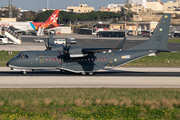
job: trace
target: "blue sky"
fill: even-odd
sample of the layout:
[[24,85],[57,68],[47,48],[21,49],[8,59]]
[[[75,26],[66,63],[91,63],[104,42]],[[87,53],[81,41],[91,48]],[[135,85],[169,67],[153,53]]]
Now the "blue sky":
[[[120,4],[121,4],[126,0],[49,0],[49,8],[58,9],[67,9],[67,6],[78,6],[79,2],[86,4],[88,4],[88,6],[93,7],[96,9],[94,10],[99,10],[101,6],[106,6],[111,3]],[[47,0],[12,0],[12,2],[13,6],[20,7],[25,10],[33,10],[37,11],[38,9],[42,9],[47,7]],[[5,6],[7,6],[9,4],[9,0],[0,0],[0,7]],[[162,2],[166,2],[168,0],[161,0]],[[172,0],[174,1],[176,0]]]

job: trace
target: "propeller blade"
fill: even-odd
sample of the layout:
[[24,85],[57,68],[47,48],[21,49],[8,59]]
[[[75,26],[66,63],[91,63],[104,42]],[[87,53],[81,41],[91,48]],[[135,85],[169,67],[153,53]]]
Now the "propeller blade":
[[67,38],[66,40],[66,51],[67,49]]
[[50,36],[48,40],[48,46],[53,45],[54,44],[53,35],[51,33]]
[[45,42],[45,45],[47,49],[48,47],[47,42]]
[[45,50],[51,50],[51,48],[54,43],[53,37],[51,33],[47,43],[45,43],[45,45],[47,49]]

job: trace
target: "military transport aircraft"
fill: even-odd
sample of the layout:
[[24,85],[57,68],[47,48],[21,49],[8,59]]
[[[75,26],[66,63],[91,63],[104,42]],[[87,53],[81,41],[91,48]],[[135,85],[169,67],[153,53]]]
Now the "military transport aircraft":
[[167,49],[167,44],[170,22],[171,18],[171,14],[164,14],[161,19],[155,30],[155,31],[153,35],[148,41],[136,46],[129,49],[125,50],[118,51],[117,49],[122,48],[123,45],[126,38],[115,48],[83,48],[70,46],[66,45],[58,46],[54,45],[49,42],[48,41],[47,49],[44,51],[25,51],[18,53],[15,57],[8,61],[7,66],[11,68],[13,70],[19,70],[23,72],[23,74],[26,74],[26,70],[43,69],[58,69],[62,71],[68,71],[76,73],[87,74],[91,75],[94,72],[98,70],[102,69],[106,67],[114,67],[119,66],[137,59],[145,56],[152,53],[157,54],[160,52],[169,52],[171,51]]

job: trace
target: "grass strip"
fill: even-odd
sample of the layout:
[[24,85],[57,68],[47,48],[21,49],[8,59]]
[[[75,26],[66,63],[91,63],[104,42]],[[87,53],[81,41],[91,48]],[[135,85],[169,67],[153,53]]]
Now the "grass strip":
[[131,88],[133,89],[123,88],[65,88],[43,89],[13,89],[0,89],[0,119],[64,119],[75,120],[73,119],[82,120],[86,120],[95,119],[93,120],[107,119],[111,120],[118,119],[154,119],[158,120],[165,119],[180,119],[180,89],[161,89],[163,88],[155,89],[144,89],[146,88],[139,89]]
[[1,67],[5,67],[7,62],[11,59],[17,54],[20,52],[16,51],[13,51],[12,54],[8,54],[8,51],[0,51],[0,65]]
[[180,39],[169,39],[168,42],[174,42],[172,43],[176,42],[174,43],[180,43]]
[[134,61],[124,65],[122,66],[126,67],[180,67],[180,52],[173,52],[175,53],[168,52],[164,53],[166,52],[162,53],[158,53],[160,54],[155,57],[156,56],[146,56],[137,60]]

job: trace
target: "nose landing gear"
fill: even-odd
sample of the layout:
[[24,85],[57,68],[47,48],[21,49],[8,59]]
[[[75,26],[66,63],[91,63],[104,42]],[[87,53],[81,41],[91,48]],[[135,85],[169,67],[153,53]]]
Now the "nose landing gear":
[[81,72],[82,75],[93,75],[93,72]]

